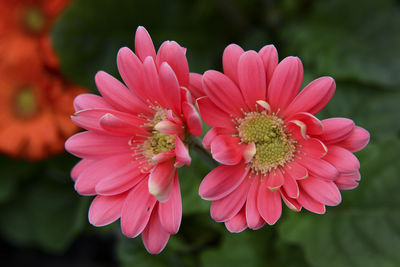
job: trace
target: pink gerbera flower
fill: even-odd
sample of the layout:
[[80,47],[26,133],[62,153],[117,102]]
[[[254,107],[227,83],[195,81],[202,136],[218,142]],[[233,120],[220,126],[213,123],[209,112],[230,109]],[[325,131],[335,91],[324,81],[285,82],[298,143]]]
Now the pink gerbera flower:
[[118,69],[127,87],[116,79],[105,72],[96,73],[95,82],[102,97],[90,94],[84,94],[77,97],[74,103],[76,113],[71,118],[77,125],[89,130],[72,136],[66,143],[66,148],[70,153],[83,158],[73,169],[71,175],[75,182],[75,189],[82,195],[96,195],[89,209],[89,221],[96,226],[107,225],[120,218],[122,231],[127,237],[135,237],[141,234],[146,249],[151,253],[158,253],[163,250],[171,234],[177,233],[181,220],[181,200],[179,183],[176,169],[185,164],[189,165],[191,161],[185,141],[188,134],[201,135],[201,121],[193,106],[190,94],[187,89],[189,85],[189,70],[184,48],[175,42],[165,41],[156,54],[150,35],[143,27],[138,27],[135,39],[135,54],[126,47],[120,50],[117,57]]
[[211,215],[215,221],[224,222],[230,232],[240,232],[246,228],[257,229],[263,226],[266,222],[271,225],[279,219],[282,211],[281,198],[291,210],[300,211],[302,207],[310,211],[321,214],[325,212],[325,205],[334,206],[341,202],[340,190],[356,188],[360,179],[359,162],[352,152],[361,150],[369,141],[369,132],[355,125],[352,120],[344,118],[333,118],[320,121],[315,116],[331,99],[335,90],[335,81],[330,77],[322,77],[312,82],[299,92],[303,79],[303,69],[301,61],[296,57],[287,57],[278,64],[278,53],[273,45],[264,46],[259,52],[251,51],[244,52],[238,45],[230,45],[224,50],[223,61],[224,74],[216,71],[207,71],[203,76],[203,88],[206,95],[197,100],[200,113],[205,122],[213,127],[207,134],[203,141],[204,146],[211,151],[214,159],[223,164],[210,172],[201,183],[199,193],[203,199],[212,200]]

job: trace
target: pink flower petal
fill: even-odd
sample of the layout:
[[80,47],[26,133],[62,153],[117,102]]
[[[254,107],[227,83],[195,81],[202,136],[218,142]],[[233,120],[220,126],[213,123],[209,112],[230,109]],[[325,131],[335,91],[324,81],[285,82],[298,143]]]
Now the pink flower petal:
[[[131,154],[124,154],[122,155],[117,155],[110,157],[105,158],[100,160],[94,161],[81,172],[75,184],[75,189],[79,194],[84,195],[96,195],[95,187],[101,180],[110,175],[118,171],[122,168],[127,168],[127,166],[131,166]],[[134,168],[137,165],[133,165]]]
[[326,210],[325,209],[325,205],[317,201],[313,198],[309,196],[306,192],[302,191],[299,196],[297,200],[304,208],[312,212],[319,214],[324,214]]
[[270,225],[275,224],[280,217],[282,212],[282,207],[280,193],[279,191],[272,191],[268,189],[266,183],[268,179],[263,179],[260,184],[258,193],[257,202],[258,210],[263,219]]
[[271,113],[272,112],[271,109],[270,105],[265,101],[263,100],[260,100],[256,101],[258,105],[259,105],[266,110],[267,113]]
[[312,156],[313,157],[320,158],[324,157],[327,153],[328,149],[323,142],[322,143],[319,139],[313,138],[309,138],[305,140],[298,140],[298,146],[297,144],[299,150],[306,155]]
[[299,112],[307,112],[313,114],[318,113],[331,99],[334,94],[335,90],[335,81],[330,77],[322,77],[313,81],[304,88],[281,114],[283,118]]
[[94,160],[84,159],[82,159],[73,167],[70,174],[73,181],[76,181],[80,174],[87,168],[95,162]]
[[126,198],[125,202],[122,208],[121,217],[121,228],[123,233],[128,237],[132,238],[138,236],[145,228],[148,223],[150,216],[155,205],[157,201],[155,197],[148,192],[148,188],[146,179],[144,179],[136,186],[131,190]]
[[160,81],[156,66],[154,61],[152,57],[146,57],[143,63],[143,94],[147,97],[146,101],[149,101],[156,105],[158,104],[165,107],[168,106],[164,98],[164,93],[160,86]]
[[163,227],[160,221],[157,211],[157,207],[156,207],[149,221],[147,226],[142,233],[142,239],[146,249],[149,253],[154,254],[159,254],[165,247],[169,239],[170,235]]
[[97,95],[91,94],[79,94],[74,100],[73,104],[75,111],[78,111],[86,109],[95,108],[111,108],[111,106],[101,97]]
[[130,189],[140,182],[141,180],[147,176],[147,174],[143,174],[138,166],[137,162],[131,162],[114,171],[113,173],[108,174],[100,181],[95,185],[95,190],[98,195],[102,195],[106,196],[115,195],[122,193]]
[[228,114],[233,114],[237,116],[242,116],[242,110],[247,108],[240,91],[233,81],[229,79],[226,75],[216,71],[211,70],[205,72],[203,76],[203,88],[205,92],[212,102]]
[[339,142],[347,138],[351,133],[354,128],[355,123],[351,120],[346,118],[332,118],[328,119],[322,120],[322,122],[324,126],[324,131],[318,138],[322,140],[325,144],[331,144]]
[[227,75],[230,79],[236,83],[236,85],[239,85],[238,70],[238,64],[240,56],[244,53],[243,49],[239,46],[235,44],[230,44],[230,45],[226,47],[223,53],[223,59],[222,57],[223,64],[223,68],[225,75]]
[[341,201],[341,196],[340,192],[335,183],[313,177],[310,177],[307,179],[299,181],[301,188],[311,197],[317,201],[325,205],[334,206],[338,205]]
[[[143,72],[143,65],[139,58],[128,48],[124,47],[119,50],[117,57],[118,70],[123,80],[130,90],[145,104],[148,97],[144,89]],[[154,111],[150,110],[147,106],[147,110],[144,110],[144,114],[148,114]]]
[[189,68],[187,60],[185,53],[185,49],[178,44],[174,41],[165,41],[160,47],[157,56],[157,65],[160,66],[163,62],[167,62],[168,64],[173,70],[179,82],[179,85],[187,88],[189,84]]
[[149,193],[156,197],[158,201],[163,202],[167,202],[170,197],[172,192],[173,178],[176,170],[173,165],[172,161],[167,161],[157,164],[150,174],[148,183],[148,187]]
[[192,95],[188,88],[181,86],[180,88],[181,98],[182,103],[187,102],[191,104],[194,104],[194,100]]
[[290,134],[293,139],[298,140],[308,139],[309,137],[306,132],[307,130],[307,126],[302,121],[296,120],[291,120],[287,122],[286,127]]
[[111,196],[97,196],[92,202],[89,209],[89,221],[92,225],[97,226],[104,226],[109,224],[117,220],[121,216],[121,212],[123,204],[124,204],[127,193]]
[[331,145],[328,146],[328,151],[327,155],[323,158],[326,161],[330,163],[340,172],[352,172],[356,171],[360,168],[360,164],[359,161],[355,155],[349,151],[339,146]]
[[280,191],[282,199],[288,208],[296,212],[300,211],[302,207],[298,201],[296,200],[298,199],[290,198],[285,191],[281,189]]
[[163,152],[156,155],[150,159],[156,163],[160,163],[170,159],[174,158],[176,155],[174,150],[170,150],[170,151]]
[[245,163],[249,163],[253,158],[255,155],[257,151],[256,150],[256,146],[254,142],[253,142],[246,145],[244,150],[243,153],[243,158],[245,162]]
[[159,68],[159,74],[162,90],[162,98],[164,98],[167,107],[171,107],[173,111],[177,114],[181,114],[181,93],[179,84],[176,76],[172,68],[164,61]]
[[257,230],[263,227],[266,223],[266,222],[260,215],[260,220],[258,224],[254,226],[255,227],[250,229],[254,230]]
[[[121,112],[112,109],[96,108],[91,109],[87,109],[76,112],[72,117],[71,115],[71,120],[77,125],[85,129],[93,131],[104,134],[119,135],[125,136],[129,135],[131,136],[137,134],[144,135],[148,134],[141,126],[147,122],[147,120],[140,118],[136,116]],[[112,129],[106,129],[100,125],[100,122],[106,114],[114,116],[112,118],[118,119],[120,121],[122,120],[124,123],[129,125],[129,129],[127,129],[120,131]]]
[[96,74],[95,79],[96,84],[99,91],[105,100],[112,106],[121,111],[138,114],[148,112],[148,107],[129,90],[119,81],[112,76],[105,72],[101,71]]
[[269,85],[268,89],[267,98],[267,102],[270,104],[273,111],[277,111],[279,108],[282,113],[289,104],[295,97],[300,89],[301,84],[303,80],[303,67],[301,62],[299,58],[295,57],[287,57],[279,63],[274,72]]
[[229,231],[233,233],[239,233],[246,229],[247,227],[245,212],[245,210],[244,208],[232,218],[225,222],[225,225],[228,230]]
[[104,133],[104,129],[101,128],[99,122],[100,118],[105,114],[102,112],[100,113],[96,111],[94,112],[90,109],[85,109],[87,110],[82,110],[78,112],[76,112],[72,117],[71,115],[71,120],[78,126],[87,130],[89,130],[97,132]]
[[183,126],[177,124],[167,119],[157,123],[154,127],[154,129],[168,135],[177,135],[179,136],[183,134],[184,130]]
[[227,135],[232,136],[233,133],[236,132],[236,129],[230,129],[214,127],[207,132],[203,138],[203,142],[202,143],[204,148],[208,149],[206,150],[211,150],[211,144],[215,137],[221,135]]
[[285,172],[284,177],[283,189],[289,198],[297,199],[299,195],[299,188],[296,179],[293,178],[290,174],[286,173]]
[[214,159],[219,162],[226,165],[235,165],[239,163],[242,159],[246,147],[244,144],[240,144],[240,139],[237,137],[233,137],[225,135],[219,135],[212,140],[211,147],[211,152]]
[[251,183],[251,179],[246,178],[237,188],[228,195],[220,199],[216,200],[212,202],[210,210],[211,216],[215,221],[219,222],[223,222],[229,220],[239,213],[245,203]]
[[236,126],[235,125],[232,118],[229,114],[222,110],[218,107],[211,101],[209,97],[205,96],[200,98],[196,100],[197,106],[202,118],[206,124],[207,124],[213,127],[233,128]]
[[303,155],[305,156],[301,156],[301,159],[297,159],[297,162],[308,169],[309,173],[314,176],[323,178],[329,180],[334,180],[339,174],[338,170],[336,168],[326,161],[318,158],[316,158],[309,156]]
[[348,136],[343,140],[341,142],[337,143],[337,145],[341,146],[348,150],[352,152],[356,152],[361,150],[368,144],[370,139],[370,135],[368,131],[360,127],[356,126],[355,126]]
[[289,163],[284,167],[284,171],[289,174],[295,179],[297,180],[304,179],[308,177],[308,172],[306,168],[294,161]]
[[233,166],[221,165],[212,170],[209,174],[206,175],[201,184],[199,190],[199,194],[203,199],[208,200],[215,200],[220,199],[226,196],[238,187],[246,177],[248,170],[243,162],[241,162],[238,164]]
[[188,89],[195,99],[196,99],[205,95],[205,94],[202,88],[202,75],[195,73],[189,73],[189,85]]
[[149,34],[145,28],[141,26],[140,25],[137,29],[135,37],[135,51],[138,56],[141,59],[142,63],[145,59],[145,58],[149,56],[153,58],[154,62],[156,59],[156,54],[154,46],[151,38]]
[[266,81],[267,81],[266,85],[268,86],[272,77],[274,71],[278,64],[278,54],[276,49],[274,45],[265,45],[258,53],[261,58],[262,59],[266,75]]
[[306,125],[306,130],[307,134],[316,135],[322,134],[324,128],[322,122],[317,118],[311,114],[309,113],[303,112],[299,112],[289,117],[286,121],[294,120],[298,120],[302,122]]
[[176,140],[176,145],[175,150],[176,156],[176,160],[186,165],[190,165],[191,161],[191,158],[189,154],[189,150],[188,149],[179,137],[177,137]]
[[109,113],[106,114],[100,118],[99,123],[100,127],[110,134],[116,135],[129,136],[133,136],[138,134],[144,136],[149,136],[150,134],[142,128],[139,126],[142,124],[134,124],[129,121],[121,119],[114,115]]
[[218,135],[217,128],[211,128],[205,135],[203,138],[202,144],[205,149],[210,150],[211,150],[211,144],[214,138]]
[[101,134],[90,132],[82,132],[77,134],[76,134],[68,139],[65,144],[65,149],[70,153],[78,157],[85,158],[103,158],[109,156],[118,154],[122,154],[132,152],[128,143],[130,138],[128,137],[111,136],[109,135]]
[[269,190],[274,191],[280,188],[284,183],[284,177],[282,173],[279,169],[275,169],[277,170],[272,171],[267,175],[263,178],[267,180],[265,184]]
[[248,51],[241,55],[238,64],[238,74],[240,89],[242,93],[244,99],[247,105],[251,110],[255,110],[256,101],[260,100],[264,100],[266,95],[266,80],[264,66],[262,61],[259,55],[254,51]]
[[175,124],[183,126],[183,122],[182,122],[181,118],[174,114],[170,108],[168,111],[167,109],[167,119],[175,123]]
[[200,116],[192,104],[187,103],[189,102],[184,102],[182,105],[183,115],[185,119],[189,132],[190,133],[196,136],[200,136],[202,133],[202,123],[200,117]]
[[249,228],[254,230],[258,229],[264,225],[265,223],[264,219],[261,216],[258,210],[257,203],[257,199],[260,182],[260,176],[256,176],[248,179],[252,179],[252,183],[249,189],[248,196],[247,194],[246,208],[245,206],[246,212],[246,218],[247,224]]
[[348,190],[356,188],[358,186],[358,182],[361,178],[359,170],[355,172],[349,173],[341,173],[335,181],[334,181],[340,190]]
[[179,184],[178,175],[176,171],[174,178],[172,193],[170,199],[166,202],[159,202],[158,214],[160,219],[161,224],[165,230],[171,234],[176,234],[178,231],[181,223],[182,213],[182,208],[180,188]]

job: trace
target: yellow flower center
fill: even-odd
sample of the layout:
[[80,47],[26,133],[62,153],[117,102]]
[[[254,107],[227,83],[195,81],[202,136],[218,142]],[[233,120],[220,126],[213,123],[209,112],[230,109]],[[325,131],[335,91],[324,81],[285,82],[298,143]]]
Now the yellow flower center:
[[285,165],[288,161],[292,160],[295,150],[295,141],[291,139],[285,128],[283,120],[275,115],[271,115],[264,112],[252,112],[245,114],[245,117],[237,120],[238,124],[237,129],[242,142],[247,144],[254,143],[256,147],[256,153],[249,164],[253,172],[265,174],[272,170]]
[[153,130],[152,133],[153,135],[149,137],[148,138],[143,144],[144,154],[147,158],[151,158],[157,154],[169,151],[175,148],[175,141],[176,137],[171,135],[165,134],[155,130]]
[[154,156],[161,153],[169,151],[175,148],[175,144],[176,136],[174,135],[169,135],[156,130],[154,128],[157,123],[167,119],[167,114],[166,110],[162,109],[158,109],[153,118],[146,126],[153,128],[152,132],[152,136],[148,137],[146,141],[143,144],[143,152],[144,156],[150,159]]
[[42,31],[45,25],[45,18],[41,10],[35,7],[32,7],[28,9],[27,10],[24,17],[24,22],[29,31],[33,32],[34,33],[38,33]]
[[19,116],[23,118],[27,118],[33,116],[37,110],[37,104],[34,92],[31,89],[27,88],[19,91],[15,97],[15,101],[14,103],[16,112]]

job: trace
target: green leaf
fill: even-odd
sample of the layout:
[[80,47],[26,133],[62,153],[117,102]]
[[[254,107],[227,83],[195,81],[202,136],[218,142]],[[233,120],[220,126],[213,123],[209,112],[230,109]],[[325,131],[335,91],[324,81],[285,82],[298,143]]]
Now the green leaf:
[[31,220],[35,242],[44,249],[55,252],[60,252],[66,249],[83,227],[87,221],[87,211],[89,198],[79,198],[73,190],[48,184],[50,185],[38,185],[32,188],[31,192],[27,196],[27,207]]
[[237,266],[246,266],[250,267],[263,266],[269,266],[265,264],[268,262],[267,253],[270,239],[265,235],[266,231],[265,229],[255,232],[247,230],[239,234],[233,234],[227,233],[223,236],[222,245],[217,249],[212,249],[205,251],[202,255],[202,261],[205,266],[216,266],[220,267]]
[[393,0],[384,0],[380,1],[370,0],[358,0],[354,1],[340,0],[331,0],[327,1],[315,1],[310,5],[305,6],[304,10],[299,10],[297,14],[306,14],[302,16],[296,16],[281,31],[283,39],[288,46],[290,53],[300,56],[308,66],[315,66],[321,75],[328,75],[340,80],[347,80],[360,81],[366,84],[375,84],[393,88],[399,88],[400,82],[400,65],[398,61],[400,57],[400,34],[400,9],[398,3]]
[[339,207],[328,208],[326,215],[316,215],[307,213],[303,211],[299,213],[293,213],[281,223],[279,228],[281,238],[285,241],[300,245],[304,248],[308,261],[314,266],[328,267],[345,266],[375,267],[376,266],[391,267],[399,266],[400,260],[399,250],[400,246],[400,195],[398,191],[400,187],[398,176],[400,169],[398,162],[400,147],[400,142],[396,140],[382,144],[370,144],[366,149],[359,153],[362,169],[362,179],[359,187],[353,190],[342,192],[342,202]]
[[61,252],[65,250],[82,229],[87,219],[88,198],[80,198],[73,190],[72,183],[61,183],[38,177],[33,177],[38,179],[29,181],[19,190],[19,194],[1,207],[0,228],[1,233],[12,243],[22,245],[34,245],[50,252]]

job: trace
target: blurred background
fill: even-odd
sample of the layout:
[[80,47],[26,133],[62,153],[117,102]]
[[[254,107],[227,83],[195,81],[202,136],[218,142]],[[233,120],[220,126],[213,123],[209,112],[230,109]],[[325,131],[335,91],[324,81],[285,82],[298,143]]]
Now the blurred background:
[[[326,1],[308,0],[171,0],[167,1],[145,0],[25,0],[17,1],[1,0],[0,7],[0,254],[3,266],[174,266],[307,266],[314,267],[369,266],[400,267],[400,49],[400,1],[390,0],[330,0]],[[79,159],[65,153],[63,146],[65,139],[79,130],[68,119],[73,112],[72,101],[77,94],[85,92],[97,93],[94,82],[94,74],[102,69],[117,77],[116,54],[120,47],[127,46],[133,49],[135,30],[142,24],[150,33],[157,48],[165,40],[175,40],[186,48],[191,71],[201,73],[208,69],[222,70],[222,51],[229,43],[237,43],[247,50],[258,50],[266,44],[275,44],[281,60],[288,55],[300,56],[305,68],[305,84],[323,75],[333,76],[337,83],[336,95],[318,118],[345,116],[352,119],[371,133],[371,143],[357,155],[361,162],[362,179],[358,188],[343,193],[340,207],[328,207],[326,215],[315,215],[305,211],[295,213],[285,208],[282,218],[273,226],[265,226],[259,231],[247,230],[239,234],[230,234],[223,225],[212,221],[209,214],[209,203],[196,195],[201,179],[210,170],[192,150],[193,165],[179,169],[183,204],[183,220],[179,233],[171,238],[166,248],[160,255],[152,256],[147,253],[139,238],[129,239],[121,235],[119,222],[98,229],[88,224],[87,213],[91,198],[78,196],[68,172]]]

